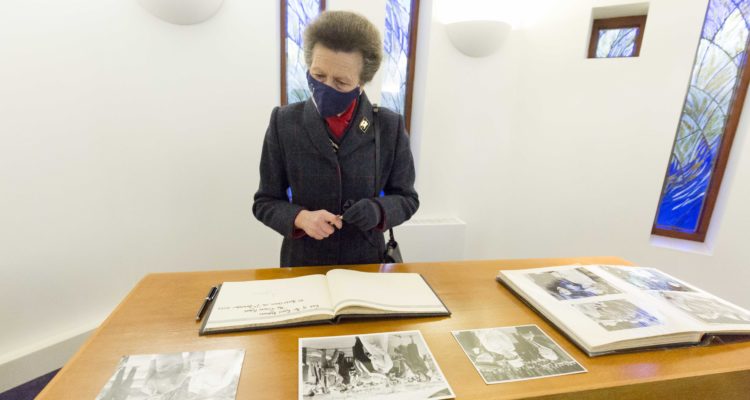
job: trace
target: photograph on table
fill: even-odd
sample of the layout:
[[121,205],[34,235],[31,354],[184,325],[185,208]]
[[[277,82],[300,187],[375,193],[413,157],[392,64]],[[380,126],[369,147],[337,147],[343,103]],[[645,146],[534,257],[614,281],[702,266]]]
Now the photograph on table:
[[122,357],[114,373],[95,400],[133,400],[156,399],[207,400],[235,400],[245,350],[239,349],[157,354],[131,355]]
[[633,267],[624,267],[602,266],[603,270],[639,288],[646,290],[655,290],[678,291],[688,292],[689,291],[695,291],[681,282],[658,271],[650,269]]
[[572,374],[587,372],[585,368],[573,358],[539,328],[533,325],[503,327],[456,331],[451,332],[485,382],[491,384]]
[[558,300],[566,300],[622,293],[600,277],[582,267],[573,269],[549,271],[536,273],[530,273],[526,276]]
[[419,331],[403,331],[383,333],[311,338],[299,338],[299,399],[452,399],[456,397]]
[[750,312],[734,305],[722,302],[714,298],[694,293],[670,292],[664,291],[658,293],[661,297],[691,316],[703,322],[711,324],[750,324]]
[[620,299],[616,300],[601,301],[573,304],[572,306],[577,309],[604,328],[609,331],[613,331],[646,327],[663,324],[660,319],[626,300]]

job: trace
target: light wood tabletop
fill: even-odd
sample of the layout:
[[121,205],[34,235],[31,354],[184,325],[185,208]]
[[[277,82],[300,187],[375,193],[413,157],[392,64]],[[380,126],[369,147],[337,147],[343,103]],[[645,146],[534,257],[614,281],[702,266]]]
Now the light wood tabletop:
[[[355,321],[346,321],[336,325],[321,325],[199,336],[195,315],[209,287],[222,282],[283,278],[326,272],[330,267],[281,268],[150,274],[143,278],[40,394],[37,399],[94,399],[111,376],[123,355],[245,348],[245,355],[236,399],[296,399],[298,395],[298,338],[413,330],[421,331],[436,360],[459,399],[569,398],[574,399],[712,398],[750,399],[750,341],[715,345],[612,355],[590,358],[495,280],[497,270],[527,268],[578,263],[630,264],[614,256],[571,258],[476,261],[371,265],[352,267],[358,270],[373,272],[420,272],[453,313],[450,317]],[[453,330],[509,326],[536,324],[584,366],[588,373],[486,385],[451,334]]]

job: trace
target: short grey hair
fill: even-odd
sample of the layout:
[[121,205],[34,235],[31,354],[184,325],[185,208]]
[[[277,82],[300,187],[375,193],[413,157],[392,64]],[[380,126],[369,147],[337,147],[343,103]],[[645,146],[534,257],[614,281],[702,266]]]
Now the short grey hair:
[[303,44],[305,60],[308,68],[312,65],[313,47],[318,43],[334,51],[349,52],[359,52],[363,58],[363,68],[360,75],[360,80],[364,83],[370,82],[380,67],[383,56],[383,43],[379,32],[375,25],[360,14],[344,11],[324,11],[304,30],[304,44]]

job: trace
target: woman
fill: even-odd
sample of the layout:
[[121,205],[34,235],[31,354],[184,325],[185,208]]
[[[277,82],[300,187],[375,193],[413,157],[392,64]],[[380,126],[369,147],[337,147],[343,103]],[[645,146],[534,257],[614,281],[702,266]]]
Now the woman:
[[[274,108],[262,149],[259,188],[254,197],[253,212],[257,219],[284,236],[281,251],[281,266],[360,264],[382,262],[385,246],[382,232],[407,220],[415,213],[419,205],[418,196],[414,188],[415,170],[402,116],[385,108],[376,113],[362,88],[376,74],[382,59],[382,42],[375,26],[357,13],[329,11],[321,14],[305,31],[304,48],[308,82],[313,96],[307,101]],[[375,188],[375,122],[380,134],[380,162],[379,187]]]

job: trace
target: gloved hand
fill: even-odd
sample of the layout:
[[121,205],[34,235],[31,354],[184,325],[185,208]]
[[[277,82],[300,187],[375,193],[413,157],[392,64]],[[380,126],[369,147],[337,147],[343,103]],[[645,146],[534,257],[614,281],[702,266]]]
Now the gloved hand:
[[346,209],[341,219],[346,223],[354,225],[364,232],[366,232],[376,227],[380,223],[381,213],[380,206],[374,201],[370,199],[361,199]]

